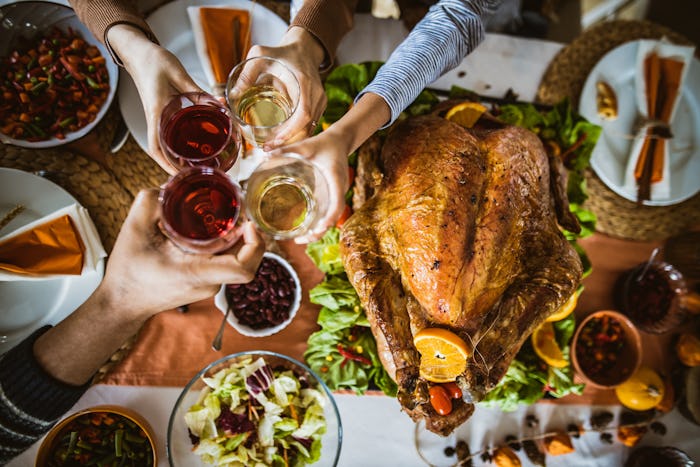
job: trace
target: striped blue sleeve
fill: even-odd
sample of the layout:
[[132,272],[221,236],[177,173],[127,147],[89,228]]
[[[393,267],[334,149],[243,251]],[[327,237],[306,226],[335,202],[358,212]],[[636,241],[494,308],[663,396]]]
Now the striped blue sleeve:
[[437,4],[433,5],[425,16],[414,28],[408,36],[393,52],[387,61],[378,71],[373,81],[361,91],[356,100],[360,98],[364,93],[371,92],[381,96],[388,104],[391,110],[391,118],[387,126],[395,121],[399,115],[418,95],[424,88],[445,73],[459,64],[484,38],[484,30],[483,19],[497,8],[502,0],[440,0]]

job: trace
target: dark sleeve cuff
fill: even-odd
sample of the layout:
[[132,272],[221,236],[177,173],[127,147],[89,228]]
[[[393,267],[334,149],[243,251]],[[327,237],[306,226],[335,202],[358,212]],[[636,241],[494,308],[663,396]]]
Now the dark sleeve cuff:
[[3,397],[0,401],[0,405],[11,404],[18,412],[43,421],[54,421],[60,417],[74,405],[89,387],[89,382],[82,386],[73,386],[55,379],[40,366],[34,355],[33,348],[35,340],[51,327],[45,325],[28,337],[0,358],[0,387]]
[[358,0],[340,0],[332,3],[334,7],[330,8],[326,0],[306,0],[296,16],[289,25],[302,27],[317,39],[324,49],[325,57],[320,67],[321,72],[328,70],[333,64],[338,45],[342,39],[353,27],[353,13]]

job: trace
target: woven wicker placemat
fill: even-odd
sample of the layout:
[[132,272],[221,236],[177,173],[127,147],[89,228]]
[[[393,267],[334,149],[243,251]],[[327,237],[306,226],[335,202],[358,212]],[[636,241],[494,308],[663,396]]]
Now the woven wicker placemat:
[[[663,37],[677,44],[693,44],[688,39],[663,26],[647,21],[627,21],[619,20],[600,23],[587,30],[558,53],[548,67],[540,84],[536,98],[538,102],[554,104],[566,97],[576,106],[588,75],[597,62],[609,51],[626,42],[642,39],[659,39]],[[642,206],[621,197],[608,188],[593,171],[589,170],[586,174],[589,195],[586,206],[598,216],[597,230],[608,235],[635,240],[654,240],[661,239],[686,231],[688,227],[700,224],[700,194],[682,203],[664,207]]]

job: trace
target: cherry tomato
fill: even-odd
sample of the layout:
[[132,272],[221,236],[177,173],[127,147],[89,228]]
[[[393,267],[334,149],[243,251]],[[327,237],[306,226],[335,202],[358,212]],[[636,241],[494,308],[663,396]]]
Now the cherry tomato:
[[444,387],[440,385],[435,385],[430,387],[429,392],[430,403],[437,413],[444,416],[449,414],[452,410],[452,403],[450,397],[448,393]]
[[342,226],[352,213],[352,210],[350,206],[346,204],[344,209],[341,215],[338,220],[337,219],[336,226],[337,228],[341,228]]
[[463,394],[462,395],[462,391],[458,385],[454,382],[446,382],[448,383],[443,383],[442,385],[445,389],[450,397],[453,399],[461,399]]

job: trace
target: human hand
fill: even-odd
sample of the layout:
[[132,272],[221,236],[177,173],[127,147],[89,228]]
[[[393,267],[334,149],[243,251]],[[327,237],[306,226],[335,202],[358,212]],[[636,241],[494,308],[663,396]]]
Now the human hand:
[[345,208],[345,194],[349,188],[348,163],[347,155],[352,151],[348,149],[348,141],[327,131],[315,136],[272,151],[270,155],[275,156],[287,153],[295,153],[311,161],[320,168],[328,183],[328,207],[322,218],[316,223],[314,229],[305,235],[295,238],[295,243],[306,243],[320,239],[329,227],[334,226]]
[[278,59],[290,67],[299,82],[300,90],[300,95],[297,109],[293,115],[283,126],[277,134],[274,140],[265,143],[264,150],[270,151],[287,143],[302,139],[313,133],[315,126],[323,112],[327,102],[325,92],[319,72],[319,67],[324,57],[325,51],[318,41],[304,29],[299,27],[292,27],[285,34],[279,45],[275,47],[256,45],[250,49],[247,58],[266,56]]
[[186,253],[164,236],[158,226],[160,212],[157,189],[142,190],[136,198],[124,223],[111,253],[100,289],[114,309],[130,310],[140,318],[187,303],[191,303],[214,295],[222,283],[246,283],[253,279],[264,253],[264,242],[251,223],[247,222],[242,227],[242,238],[230,249],[222,254],[210,255]]
[[118,24],[108,29],[109,43],[122,60],[125,68],[135,83],[143,106],[147,122],[149,154],[164,170],[172,175],[177,172],[177,168],[170,164],[160,147],[158,136],[158,129],[161,112],[173,95],[186,92],[198,92],[203,91],[191,78],[175,55],[161,46],[150,41],[141,30],[126,24]]

